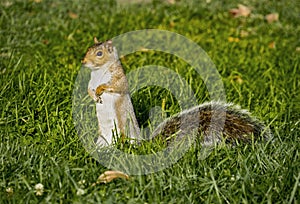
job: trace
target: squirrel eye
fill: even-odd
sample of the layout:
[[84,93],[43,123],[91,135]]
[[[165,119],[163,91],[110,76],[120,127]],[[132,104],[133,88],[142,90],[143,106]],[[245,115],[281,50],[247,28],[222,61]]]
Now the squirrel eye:
[[101,51],[99,51],[95,54],[98,56],[102,56],[103,54],[103,52]]

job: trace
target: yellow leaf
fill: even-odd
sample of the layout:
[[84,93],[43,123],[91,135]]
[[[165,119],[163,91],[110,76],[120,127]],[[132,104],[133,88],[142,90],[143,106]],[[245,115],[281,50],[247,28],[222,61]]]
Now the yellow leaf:
[[148,49],[144,47],[140,47],[139,51],[144,52],[149,52],[149,49]]
[[275,49],[276,44],[273,40],[273,42],[270,42],[268,45],[269,48],[274,49]]
[[278,21],[279,19],[279,14],[277,13],[273,13],[266,15],[265,18],[266,19],[268,23],[272,23]]
[[69,17],[73,19],[77,19],[78,17],[78,15],[77,14],[73,12],[69,12]]
[[244,81],[241,76],[237,75],[236,75],[232,77],[231,82],[236,82],[234,83],[242,84]]
[[168,0],[166,1],[170,4],[175,4],[175,0]]
[[240,4],[238,4],[238,8],[231,9],[230,11],[229,11],[232,16],[234,17],[238,17],[242,16],[247,17],[250,15],[251,11],[252,10],[248,7],[244,5]]
[[231,42],[239,42],[240,39],[239,38],[229,37],[228,36],[228,41]]
[[240,36],[241,38],[246,37],[250,34],[248,33],[250,32],[243,30],[240,31]]
[[108,183],[115,179],[119,178],[128,179],[129,179],[129,176],[127,174],[123,173],[124,172],[109,170],[111,171],[106,171],[98,177],[97,182],[96,181],[97,185],[99,183]]

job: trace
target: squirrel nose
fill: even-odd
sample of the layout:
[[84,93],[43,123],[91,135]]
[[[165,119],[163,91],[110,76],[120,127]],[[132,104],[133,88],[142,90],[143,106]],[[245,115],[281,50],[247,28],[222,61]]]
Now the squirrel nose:
[[84,64],[87,62],[85,58],[81,60],[81,63]]

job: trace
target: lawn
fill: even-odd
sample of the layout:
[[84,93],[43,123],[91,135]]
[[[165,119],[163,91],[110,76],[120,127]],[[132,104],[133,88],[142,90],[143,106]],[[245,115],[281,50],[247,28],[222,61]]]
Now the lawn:
[[[297,203],[300,199],[300,160],[299,156],[300,142],[300,72],[300,5],[298,1],[272,0],[226,1],[178,1],[174,4],[157,0],[131,4],[117,1],[93,0],[74,1],[44,0],[3,0],[0,4],[0,102],[0,203]],[[99,175],[109,168],[104,167],[86,151],[77,133],[72,116],[72,103],[74,86],[81,67],[81,61],[88,47],[93,44],[93,36],[97,36],[99,40],[106,40],[127,32],[151,28],[170,31],[181,35],[193,41],[205,51],[215,65],[221,77],[226,95],[226,100],[234,103],[249,111],[272,129],[273,137],[271,141],[264,143],[255,142],[235,146],[223,145],[217,146],[206,159],[199,159],[199,145],[192,146],[177,163],[166,169],[146,175],[133,175],[129,180],[117,179],[110,183],[94,185]],[[153,64],[167,67],[178,72],[190,85],[199,104],[211,99],[199,75],[178,57],[158,51],[142,51],[121,58],[126,73],[139,67]],[[149,110],[153,107],[163,107],[166,116],[179,111],[178,104],[171,94],[151,85],[132,94],[134,107],[140,124],[146,126],[149,121]],[[251,8],[251,15],[235,18],[228,12],[241,3]],[[266,14],[279,13],[279,20],[269,23],[265,18]],[[149,151],[149,145],[136,150],[137,153]],[[38,183],[43,184],[43,190],[35,190]]]

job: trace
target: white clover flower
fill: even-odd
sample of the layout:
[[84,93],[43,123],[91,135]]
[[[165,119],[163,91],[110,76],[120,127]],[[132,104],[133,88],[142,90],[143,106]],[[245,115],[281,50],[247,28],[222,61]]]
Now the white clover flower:
[[80,196],[85,194],[85,191],[83,189],[79,188],[78,187],[76,195]]
[[37,196],[41,196],[42,195],[44,191],[44,187],[43,184],[39,183],[35,185],[35,191]]
[[85,180],[81,180],[77,183],[80,185],[83,185],[87,182]]
[[7,189],[6,187],[6,192],[9,194],[13,194],[13,188],[12,187],[8,187]]

